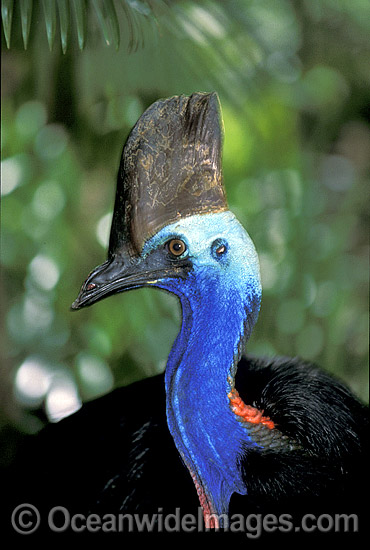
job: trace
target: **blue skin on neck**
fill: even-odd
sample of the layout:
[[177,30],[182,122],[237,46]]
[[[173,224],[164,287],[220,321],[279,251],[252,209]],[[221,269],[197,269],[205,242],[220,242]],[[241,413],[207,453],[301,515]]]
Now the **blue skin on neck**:
[[245,342],[257,318],[260,304],[261,290],[258,260],[254,245],[246,232],[231,212],[190,216],[164,228],[144,245],[143,256],[173,238],[182,239],[186,245],[184,256],[188,257],[193,267],[186,278],[171,278],[154,281],[153,285],[171,292],[179,297],[182,308],[182,327],[169,356],[165,375],[168,425],[176,445],[195,482],[203,509],[219,515],[227,514],[230,497],[234,491],[244,495],[246,491],[238,467],[238,459],[243,448],[255,445],[244,426],[236,418],[230,407],[228,395],[233,386],[236,366]]

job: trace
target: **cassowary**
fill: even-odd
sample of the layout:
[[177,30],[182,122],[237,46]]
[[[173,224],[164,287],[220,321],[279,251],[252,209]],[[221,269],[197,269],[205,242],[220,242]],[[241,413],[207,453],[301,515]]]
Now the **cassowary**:
[[14,467],[18,475],[14,501],[18,503],[20,494],[46,511],[56,504],[80,513],[166,514],[179,509],[182,515],[201,509],[205,528],[227,528],[230,520],[254,514],[290,514],[291,519],[306,514],[360,513],[360,487],[365,478],[367,409],[339,382],[311,364],[290,358],[259,359],[244,354],[245,345],[257,319],[262,294],[258,258],[250,237],[227,206],[222,180],[221,160],[222,130],[217,94],[196,93],[157,101],[145,111],[131,132],[124,147],[119,172],[107,261],[90,273],[71,309],[77,310],[116,293],[143,287],[155,287],[175,294],[181,303],[182,326],[170,353],[165,373],[117,390],[82,407],[81,411],[46,429],[27,447],[28,453],[19,482],[20,462]]

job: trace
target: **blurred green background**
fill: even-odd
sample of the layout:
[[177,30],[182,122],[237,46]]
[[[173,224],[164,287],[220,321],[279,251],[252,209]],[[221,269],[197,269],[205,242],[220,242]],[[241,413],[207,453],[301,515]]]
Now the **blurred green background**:
[[370,9],[369,0],[260,0],[196,1],[131,0],[113,1],[51,0],[47,2],[2,1],[2,95],[1,320],[0,423],[4,444],[3,460],[9,460],[18,434],[34,432],[76,410],[83,402],[138,379],[163,371],[167,356],[179,328],[179,306],[172,296],[148,289],[116,296],[77,313],[68,310],[88,272],[105,260],[120,153],[127,134],[145,108],[158,98],[198,91],[218,91],[225,124],[224,177],[230,207],[250,233],[260,256],[263,287],[262,311],[247,350],[256,354],[301,356],[340,376],[365,402],[368,397],[368,200],[370,157]]

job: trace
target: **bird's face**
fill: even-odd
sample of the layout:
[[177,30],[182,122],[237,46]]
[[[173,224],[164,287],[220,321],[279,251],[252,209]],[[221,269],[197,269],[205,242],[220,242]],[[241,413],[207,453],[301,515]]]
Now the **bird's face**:
[[210,292],[215,293],[225,292],[252,287],[255,294],[261,294],[258,258],[253,243],[244,229],[231,211],[214,214],[197,215],[184,218],[178,222],[166,227],[146,243],[143,250],[143,256],[150,255],[152,250],[164,249],[174,266],[182,266],[183,272],[181,277],[169,276],[157,281],[156,285],[180,295],[184,295],[189,298],[195,294],[207,296]]
[[230,211],[219,213],[189,216],[165,227],[145,243],[139,257],[124,259],[117,255],[94,270],[89,276],[82,287],[79,296],[72,306],[73,310],[84,307],[112,294],[144,286],[153,286],[170,291],[181,297],[200,299],[212,293],[224,298],[230,293],[240,295],[240,300],[252,301],[259,304],[261,291],[258,258],[253,243],[245,230]]

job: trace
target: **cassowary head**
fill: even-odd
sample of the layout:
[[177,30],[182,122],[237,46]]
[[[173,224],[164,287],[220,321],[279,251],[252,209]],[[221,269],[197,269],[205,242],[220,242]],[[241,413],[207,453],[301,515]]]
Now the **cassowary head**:
[[242,301],[249,314],[249,333],[256,319],[261,293],[258,260],[253,244],[247,233],[228,209],[222,179],[221,159],[222,141],[222,124],[217,94],[196,93],[189,97],[180,96],[158,101],[146,110],[131,132],[124,147],[118,176],[117,189],[107,261],[89,275],[72,307],[77,310],[112,294],[144,286],[155,286],[169,291],[187,300],[208,303],[210,295],[227,295],[231,304],[235,301]]

